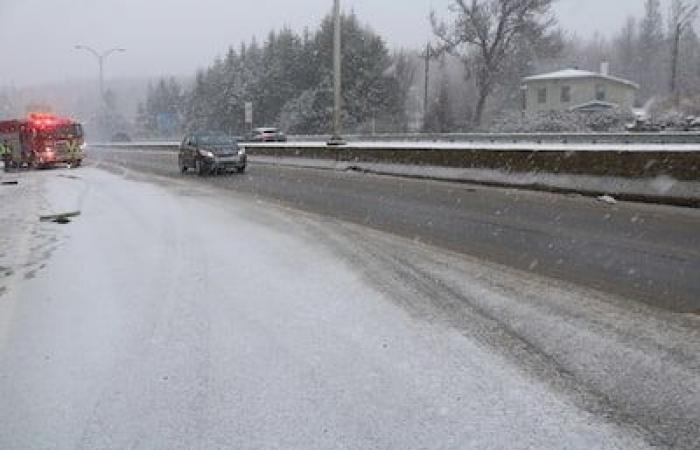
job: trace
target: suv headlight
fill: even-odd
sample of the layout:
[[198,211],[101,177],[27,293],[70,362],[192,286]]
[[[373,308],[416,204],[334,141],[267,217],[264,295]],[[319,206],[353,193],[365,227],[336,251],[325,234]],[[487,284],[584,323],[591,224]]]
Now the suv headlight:
[[246,154],[246,150],[243,148],[242,148],[238,150],[238,156],[245,156]]
[[208,158],[212,158],[213,159],[215,157],[213,153],[214,152],[200,150],[199,152],[202,157]]

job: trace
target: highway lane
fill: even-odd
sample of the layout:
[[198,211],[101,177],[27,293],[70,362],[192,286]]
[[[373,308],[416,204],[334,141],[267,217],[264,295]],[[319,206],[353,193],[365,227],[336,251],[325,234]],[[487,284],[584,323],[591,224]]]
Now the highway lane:
[[[441,182],[421,181],[364,174],[269,166],[253,164],[245,176],[201,179],[192,175],[186,177],[194,183],[204,182],[268,199],[273,199],[294,207],[364,225],[534,273],[545,275],[641,301],[654,306],[677,312],[700,312],[700,211],[692,209],[630,203],[610,205],[588,198]],[[169,176],[179,176],[172,153],[101,149],[94,152],[94,162],[114,163],[137,170]]]
[[[162,177],[105,165],[110,171],[91,168],[20,173],[19,184],[0,190],[2,235],[0,303],[0,449],[138,448],[189,449],[345,448],[624,449],[668,448],[695,449],[700,441],[700,317],[665,312],[636,302],[462,255],[369,228],[265,201],[222,184],[189,178]],[[40,214],[80,210],[82,214],[66,225],[38,221]]]

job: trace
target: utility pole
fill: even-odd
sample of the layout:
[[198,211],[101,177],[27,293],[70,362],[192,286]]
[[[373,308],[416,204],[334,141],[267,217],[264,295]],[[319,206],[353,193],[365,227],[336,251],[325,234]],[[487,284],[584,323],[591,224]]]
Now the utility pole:
[[687,28],[697,16],[699,6],[696,4],[690,5],[683,1],[678,1],[674,6],[673,16],[674,24],[674,31],[672,52],[670,90],[675,107],[679,107],[680,103],[680,91],[678,85],[679,58],[681,39],[684,32]]
[[428,99],[428,95],[430,91],[430,60],[438,55],[438,52],[433,49],[429,41],[425,46],[425,54],[423,55],[425,58],[425,89],[423,93],[423,128],[425,131],[425,126],[428,121],[428,112],[430,108],[430,102]]
[[423,119],[423,126],[424,130],[427,122],[427,118],[429,111],[429,88],[430,66],[430,60],[433,56],[433,51],[429,42],[428,44],[427,42],[426,49],[424,56],[425,58],[425,74],[424,93],[423,108],[424,112]]
[[334,50],[334,59],[333,63],[334,75],[334,100],[333,129],[332,136],[327,144],[330,145],[344,145],[345,143],[342,137],[342,80],[341,29],[341,17],[340,0],[334,0],[334,38],[333,42]]
[[678,107],[680,103],[680,94],[677,87],[678,61],[680,49],[680,42],[682,31],[681,23],[677,23],[675,27],[673,41],[671,68],[670,92],[673,98],[674,106]]

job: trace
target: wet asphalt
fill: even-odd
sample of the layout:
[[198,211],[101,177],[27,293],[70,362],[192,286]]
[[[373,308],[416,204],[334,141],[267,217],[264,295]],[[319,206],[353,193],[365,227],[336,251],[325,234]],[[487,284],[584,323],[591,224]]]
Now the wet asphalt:
[[195,183],[205,183],[285,204],[298,209],[363,225],[514,268],[559,279],[604,292],[633,299],[668,311],[687,313],[700,313],[700,211],[695,209],[627,202],[610,205],[592,198],[446,182],[419,180],[359,173],[253,164],[245,175],[201,178],[193,174],[180,175],[177,170],[175,155],[165,152],[95,150],[93,163],[114,163],[143,172],[188,179]]

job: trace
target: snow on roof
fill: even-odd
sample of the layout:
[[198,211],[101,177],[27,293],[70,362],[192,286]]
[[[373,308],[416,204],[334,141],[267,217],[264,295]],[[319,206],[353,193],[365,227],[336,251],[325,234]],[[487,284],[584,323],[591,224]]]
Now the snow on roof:
[[631,81],[620,78],[607,75],[600,73],[575,69],[566,69],[558,71],[532,76],[524,78],[524,82],[554,80],[585,78],[597,78],[619,83],[638,89],[639,89],[639,85]]

